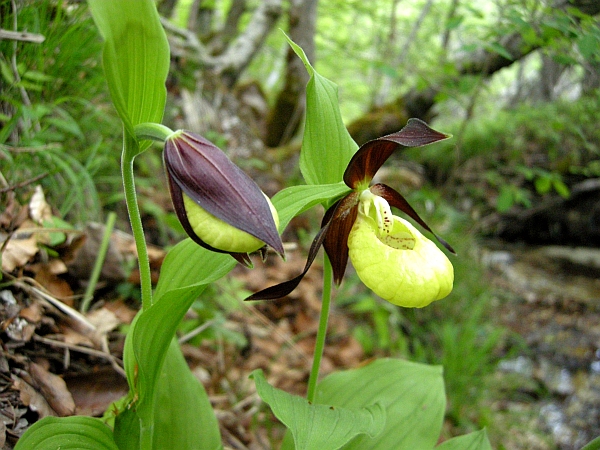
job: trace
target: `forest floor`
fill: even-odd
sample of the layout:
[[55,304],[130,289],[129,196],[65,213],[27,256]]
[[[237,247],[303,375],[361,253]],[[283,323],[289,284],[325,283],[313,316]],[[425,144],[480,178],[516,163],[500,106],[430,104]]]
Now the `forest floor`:
[[[107,263],[90,311],[83,313],[77,310],[95,249],[85,244],[82,233],[66,229],[50,233],[36,223],[36,214],[47,214],[49,205],[18,205],[15,201],[0,216],[0,230],[13,232],[3,252],[3,286],[0,290],[0,310],[2,350],[0,357],[0,444],[8,450],[33,422],[48,415],[102,415],[112,402],[126,394],[128,387],[121,368],[124,332],[138,310],[135,302],[123,295],[122,286],[136,287],[136,271],[118,282],[122,269],[109,266],[125,261],[129,267],[135,267],[135,252],[131,237],[115,231]],[[504,436],[495,436],[507,449],[573,449],[600,433],[600,371],[588,370],[600,364],[596,345],[600,340],[600,311],[585,295],[549,296],[536,284],[535,265],[519,266],[529,257],[516,251],[489,251],[486,257],[492,282],[505,294],[496,306],[502,324],[521,336],[527,350],[513,360],[504,361],[495,375],[496,385],[507,385],[506,398],[488,400],[493,422],[491,429],[504,429]],[[220,423],[224,446],[233,449],[271,449],[281,440],[284,429],[261,402],[248,375],[255,369],[262,369],[272,384],[291,393],[305,395],[320,310],[321,266],[316,262],[296,291],[282,301],[243,303],[239,295],[222,322],[214,321],[222,337],[193,343],[195,329],[181,337],[183,351],[193,372],[206,388]],[[364,365],[366,357],[361,344],[352,336],[353,318],[344,309],[334,307],[330,316],[328,338],[320,374]],[[305,261],[302,251],[291,248],[284,264],[280,258],[269,258],[267,265],[258,261],[252,271],[236,266],[227,283],[217,289],[252,292],[291,278],[301,272]],[[154,273],[158,274],[164,250],[150,247]],[[88,243],[96,241],[103,228],[91,226],[86,229]],[[192,309],[185,320],[206,327]],[[243,336],[243,344],[223,337],[228,334]],[[514,377],[508,385],[505,377]]]

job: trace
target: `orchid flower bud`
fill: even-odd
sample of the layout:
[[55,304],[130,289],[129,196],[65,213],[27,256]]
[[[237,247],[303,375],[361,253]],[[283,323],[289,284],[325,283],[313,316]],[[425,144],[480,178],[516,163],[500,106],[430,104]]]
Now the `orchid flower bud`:
[[209,141],[198,135],[185,131],[176,131],[165,140],[164,159],[171,195],[177,216],[188,235],[198,244],[210,250],[230,254],[243,264],[251,265],[248,254],[269,245],[282,256],[284,252],[278,230],[278,219],[277,212],[268,198],[260,189],[257,184],[237,166],[217,147]]
[[361,193],[357,218],[350,232],[348,239],[349,256],[358,275],[364,284],[385,300],[402,307],[424,307],[434,301],[445,297],[452,291],[454,274],[452,265],[444,253],[430,240],[425,237],[409,222],[392,214],[390,206],[385,199],[374,194],[368,189]]
[[[228,252],[241,253],[251,253],[258,250],[265,245],[265,242],[246,232],[229,224],[208,212],[186,195],[182,194],[187,218],[196,236],[210,247]],[[265,194],[265,198],[268,204],[276,226],[279,225],[278,213],[267,196]]]

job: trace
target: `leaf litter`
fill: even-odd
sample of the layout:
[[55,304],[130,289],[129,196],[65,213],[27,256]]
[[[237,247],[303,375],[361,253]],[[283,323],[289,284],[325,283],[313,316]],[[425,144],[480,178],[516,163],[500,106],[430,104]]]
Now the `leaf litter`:
[[[73,414],[101,416],[111,403],[127,393],[128,386],[122,370],[123,328],[131,322],[140,305],[119,293],[119,286],[138,284],[137,260],[133,237],[115,229],[90,312],[83,314],[77,309],[93,266],[104,229],[102,224],[88,224],[80,231],[55,218],[40,189],[36,189],[29,204],[21,206],[9,192],[6,209],[0,215],[0,246],[2,250],[2,287],[0,291],[0,311],[2,350],[0,354],[0,426],[0,444],[9,449],[33,422],[48,415],[63,416]],[[242,289],[234,295],[236,306],[226,308],[224,321],[202,320],[192,308],[184,320],[200,322],[200,331],[182,336],[182,348],[193,373],[205,386],[219,420],[224,446],[233,449],[269,449],[282,439],[284,429],[261,402],[248,375],[256,368],[262,368],[271,384],[292,393],[305,396],[320,308],[322,266],[316,263],[307,274],[305,282],[287,298],[276,302],[243,302],[244,293],[253,292],[295,276],[304,266],[304,252],[292,244],[286,244],[287,261],[272,256],[264,265],[257,257],[252,271],[238,265],[231,275]],[[362,347],[352,336],[350,320],[334,308],[329,320],[328,341],[321,367],[321,377],[335,370],[357,366],[364,357]],[[154,282],[166,252],[159,247],[149,246]],[[230,335],[241,336],[239,341],[228,339]]]

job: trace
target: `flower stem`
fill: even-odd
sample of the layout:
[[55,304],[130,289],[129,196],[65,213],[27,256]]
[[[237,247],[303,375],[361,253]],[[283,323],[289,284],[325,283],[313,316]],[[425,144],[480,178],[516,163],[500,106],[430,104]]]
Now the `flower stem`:
[[122,156],[122,174],[126,203],[127,209],[137,251],[139,267],[142,303],[142,309],[146,311],[152,304],[152,295],[151,276],[148,253],[140,214],[136,195],[133,164],[135,156],[139,153],[138,145],[135,139],[127,133],[124,134],[124,146]]
[[314,403],[316,395],[316,389],[321,361],[325,344],[331,300],[332,282],[332,267],[328,257],[325,253],[324,258],[323,291],[322,294],[322,306],[320,314],[319,325],[317,333],[312,366],[309,378],[307,396],[309,402]]
[[140,123],[142,124],[135,125],[134,129],[136,137],[139,140],[147,139],[159,142],[164,142],[168,137],[174,133],[171,129],[161,124],[155,123]]

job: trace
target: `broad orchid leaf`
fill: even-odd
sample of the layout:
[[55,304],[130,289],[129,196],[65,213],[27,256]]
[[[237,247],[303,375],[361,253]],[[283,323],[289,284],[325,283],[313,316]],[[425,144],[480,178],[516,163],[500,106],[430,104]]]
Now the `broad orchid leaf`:
[[331,374],[322,380],[317,387],[317,403],[347,408],[356,408],[379,403],[387,410],[387,419],[384,430],[375,437],[361,435],[342,448],[346,450],[390,450],[433,449],[437,441],[442,427],[446,401],[441,366],[430,366],[397,359],[379,359],[366,366],[356,369]]
[[378,435],[384,428],[386,421],[385,411],[379,404],[375,403],[362,407],[346,408],[322,404],[311,404],[306,399],[275,388],[267,382],[261,370],[255,370],[250,376],[255,380],[257,391],[262,400],[268,403],[276,417],[289,429],[293,436],[296,450],[336,450],[357,436],[365,434],[372,438]]
[[237,264],[229,255],[211,252],[186,239],[172,249],[163,263],[160,280],[155,293],[155,300],[151,307],[139,314],[127,337],[131,342],[134,356],[129,353],[125,365],[129,381],[138,379],[134,388],[138,401],[138,415],[146,414],[149,419],[153,407],[155,387],[159,377],[165,355],[178,325],[192,303],[208,284],[226,275]]
[[596,438],[584,446],[581,450],[599,450],[600,448],[600,437],[598,437]]
[[140,420],[141,427],[153,427],[154,411],[160,379],[164,375],[163,364],[178,325],[191,304],[208,284],[224,276],[235,266],[236,262],[228,255],[207,251],[187,238],[171,249],[163,263],[160,279],[155,292],[155,300],[151,307],[140,313],[136,318],[127,336],[124,355],[125,368],[135,402],[133,406]]
[[338,104],[338,92],[337,85],[317,73],[310,64],[303,50],[286,36],[290,45],[294,51],[303,62],[310,76],[306,92],[306,117],[302,148],[300,156],[300,169],[307,184],[328,184],[340,182],[347,165],[358,147],[349,134],[342,120]]
[[343,183],[339,182],[334,184],[316,185],[301,185],[289,187],[278,192],[271,200],[279,213],[279,229],[281,233],[284,230],[292,219],[296,216],[318,204],[329,203],[346,194],[351,190]]
[[134,125],[146,122],[161,123],[166,100],[166,90],[165,83],[170,63],[169,46],[155,6],[155,2],[151,0],[87,0],[94,20],[104,39],[103,64],[112,100],[128,134],[134,136]]
[[48,416],[32,425],[18,441],[15,450],[54,450],[58,449],[71,450],[119,450],[113,438],[112,430],[99,419],[85,416],[56,417]]
[[202,385],[191,372],[182,354],[177,340],[173,339],[167,353],[158,385],[157,405],[154,417],[154,435],[153,444],[155,449],[182,449],[217,450],[222,448],[219,426],[208,396]]
[[370,141],[361,146],[359,150],[354,154],[343,175],[344,182],[349,186],[354,188],[363,183],[367,184],[371,181],[375,174],[390,156],[393,152],[397,150],[399,145],[406,147],[419,147],[450,138],[451,136],[432,129],[424,122],[418,119],[408,119],[407,125],[400,131]]
[[115,417],[114,428],[114,438],[120,450],[136,450],[140,449],[140,420],[134,408],[125,408]]
[[[153,412],[152,421],[153,448],[159,449],[170,448],[213,450],[222,448],[218,423],[206,392],[203,387],[190,371],[178,345],[177,341],[173,339],[168,349],[156,387],[156,404],[160,406],[151,411],[142,409],[141,414]],[[135,450],[140,448],[140,427],[146,425],[140,419],[137,411],[145,406],[133,403],[133,407],[123,409],[115,420],[115,438],[120,450]],[[185,404],[185,414],[180,413]]]
[[492,448],[486,433],[485,429],[462,436],[458,436],[448,440],[437,446],[434,450],[492,450]]

